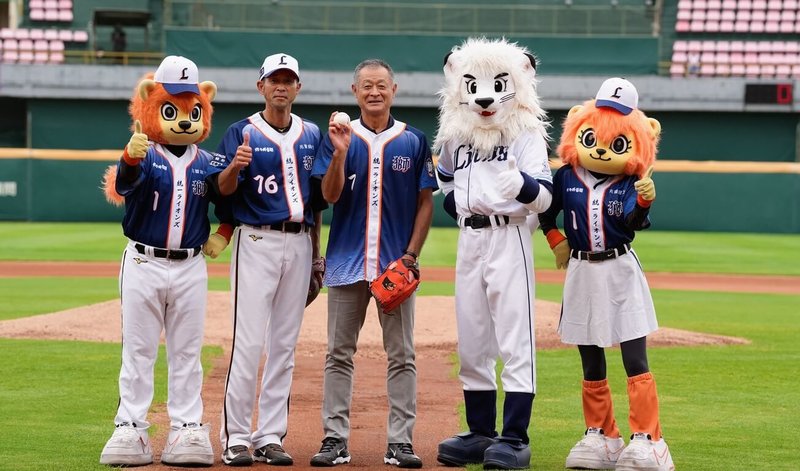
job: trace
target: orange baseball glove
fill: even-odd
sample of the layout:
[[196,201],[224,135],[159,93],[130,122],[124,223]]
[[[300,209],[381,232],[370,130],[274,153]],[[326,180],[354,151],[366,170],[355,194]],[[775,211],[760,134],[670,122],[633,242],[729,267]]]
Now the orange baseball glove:
[[370,291],[381,307],[384,313],[389,314],[393,311],[412,295],[419,285],[420,277],[418,268],[415,262],[407,258],[402,258],[390,263],[385,270],[380,276],[370,283]]

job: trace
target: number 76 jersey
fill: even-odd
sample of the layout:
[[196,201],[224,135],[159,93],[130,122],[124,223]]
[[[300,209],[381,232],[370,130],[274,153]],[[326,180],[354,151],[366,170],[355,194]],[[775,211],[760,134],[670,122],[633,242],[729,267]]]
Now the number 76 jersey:
[[230,126],[218,148],[219,153],[224,154],[229,165],[242,142],[244,133],[249,133],[253,161],[239,172],[238,189],[233,198],[232,210],[234,219],[240,223],[256,226],[272,224],[285,221],[302,222],[313,225],[313,214],[311,210],[311,192],[310,177],[316,152],[320,141],[320,132],[317,125],[292,114],[292,124],[287,132],[280,133],[270,126],[258,112]]

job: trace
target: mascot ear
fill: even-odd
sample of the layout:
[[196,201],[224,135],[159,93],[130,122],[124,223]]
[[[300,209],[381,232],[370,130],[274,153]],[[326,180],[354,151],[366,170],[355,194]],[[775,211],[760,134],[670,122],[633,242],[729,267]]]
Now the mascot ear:
[[150,93],[156,88],[156,84],[153,80],[149,79],[145,79],[140,82],[138,89],[139,97],[144,101],[146,101]]
[[658,137],[660,134],[661,130],[661,126],[659,121],[653,118],[647,118],[653,134],[653,137]]
[[567,116],[570,117],[579,112],[584,108],[582,105],[574,105],[569,111]]
[[208,81],[204,81],[199,84],[199,89],[200,87],[201,92],[208,96],[209,101],[213,101],[215,97],[217,92],[217,88],[214,82]]
[[445,57],[443,67],[444,73],[447,80],[451,79],[454,75],[459,64],[461,57],[456,50],[452,50]]
[[536,70],[537,64],[535,57],[531,54],[529,53],[524,54],[529,58],[531,66],[532,66],[534,70]]
[[448,62],[448,60],[452,54],[452,51],[449,51],[444,58],[443,63],[443,67],[446,67]]

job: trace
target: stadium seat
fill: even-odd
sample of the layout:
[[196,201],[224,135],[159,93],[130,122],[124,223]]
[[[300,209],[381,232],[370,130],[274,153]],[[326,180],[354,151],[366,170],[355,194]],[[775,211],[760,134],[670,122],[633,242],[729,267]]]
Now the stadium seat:
[[33,45],[33,50],[36,51],[47,51],[48,49],[48,41],[43,39],[37,39],[39,40],[34,40]]
[[58,34],[59,34],[58,30],[52,29],[48,29],[44,31],[44,39],[51,40],[58,39]]
[[676,63],[680,63],[682,64],[687,62],[687,56],[686,52],[674,51],[672,55],[671,61],[674,65]]
[[706,14],[706,21],[720,21],[721,19],[721,12],[718,10],[708,10]]
[[787,64],[780,64],[776,66],[775,75],[776,78],[789,78],[791,75],[791,66]]
[[706,8],[709,10],[718,10],[722,8],[722,1],[720,0],[707,0],[707,3]]
[[744,73],[746,77],[751,78],[759,78],[761,69],[759,64],[749,64],[745,66],[745,71]]
[[739,21],[750,21],[752,18],[751,12],[748,10],[740,10],[736,12],[736,20]]
[[26,28],[18,28],[14,30],[14,38],[18,40],[23,40],[30,39],[30,32],[31,31]]
[[741,52],[731,52],[729,55],[729,60],[731,64],[744,64],[744,54]]
[[48,62],[49,54],[45,51],[35,51],[34,54],[33,62],[36,63],[42,64]]
[[72,41],[73,37],[73,31],[71,30],[60,30],[59,34],[58,39],[62,41],[68,41],[66,42]]
[[720,32],[720,22],[711,20],[707,20],[705,23],[704,27],[704,31],[707,32],[711,33]]
[[0,29],[0,39],[10,39],[14,38],[14,30],[13,30],[9,28],[4,28]]
[[734,40],[730,42],[730,44],[729,51],[734,52],[742,52],[745,50],[744,41],[738,40]]
[[36,40],[40,39],[44,39],[44,30],[40,29],[36,28],[38,29],[30,29],[29,35],[30,39]]
[[689,31],[692,32],[704,32],[705,30],[705,22],[701,20],[694,20],[690,22],[689,27]]
[[729,64],[730,62],[730,53],[726,52],[718,52],[715,56],[715,63],[718,64]]
[[779,33],[780,31],[780,27],[778,22],[770,21],[765,22],[764,31],[766,33]]
[[731,71],[731,66],[728,64],[718,64],[715,66],[715,70],[714,75],[717,76],[725,77],[730,75]]
[[779,25],[779,32],[788,34],[790,33],[794,33],[795,27],[795,26],[794,22],[788,21],[784,21],[786,22],[781,22]]
[[706,0],[694,0],[692,3],[692,8],[695,10],[704,10],[707,8],[707,4]]
[[745,65],[741,64],[733,64],[731,65],[730,74],[732,76],[744,76],[746,71],[746,69]]
[[47,10],[57,10],[58,8],[58,1],[56,0],[44,0],[44,8]]
[[734,32],[735,28],[735,23],[732,21],[721,21],[719,24],[719,31],[722,32],[731,33],[729,32]]
[[795,41],[786,41],[785,44],[784,51],[788,53],[796,53],[800,52],[800,43],[799,43]]
[[73,6],[73,4],[72,0],[59,0],[58,3],[58,8],[62,10],[72,10]]
[[700,51],[705,52],[714,52],[717,50],[716,47],[716,41],[710,40],[703,40],[705,41],[701,41]]
[[45,10],[45,21],[49,21],[54,22],[58,21],[58,10]]
[[767,5],[767,9],[769,10],[780,11],[783,7],[784,9],[782,0],[768,0]]
[[755,10],[751,12],[751,16],[750,18],[751,22],[765,22],[766,20],[766,11],[764,10]]
[[750,30],[750,26],[748,21],[741,20],[737,20],[734,25],[734,32],[739,33],[748,33]]
[[34,10],[30,10],[29,17],[31,21],[44,21],[46,17],[45,12],[44,10],[38,9],[32,9]]
[[797,10],[800,6],[796,0],[784,0],[783,5],[784,10]]
[[691,0],[679,0],[677,6],[678,10],[691,10],[693,6]]
[[723,21],[731,21],[731,22],[735,21],[736,17],[736,15],[735,11],[731,10],[723,10],[721,13],[720,20]]
[[763,33],[765,28],[765,26],[764,22],[760,21],[752,21],[750,24],[750,32],[755,33]]
[[781,19],[781,14],[779,11],[771,10],[766,12],[766,21],[771,22],[779,22]]
[[680,52],[687,52],[688,50],[688,45],[686,41],[684,40],[676,40],[673,44],[673,51]]
[[52,52],[62,52],[65,50],[65,46],[63,41],[58,40],[49,42],[49,50]]
[[691,13],[691,18],[689,18],[691,22],[698,21],[704,21],[707,19],[706,16],[706,11],[704,10],[692,10]]
[[685,71],[685,66],[682,64],[672,64],[670,67],[670,75],[673,77],[681,77],[685,76],[686,70]]
[[757,42],[756,43],[756,50],[760,53],[768,52],[772,52],[773,48],[773,44],[772,41],[759,41]]
[[800,79],[800,64],[792,66],[791,76],[796,79]]
[[760,67],[760,76],[763,78],[773,78],[776,72],[776,68],[775,65],[769,64],[762,64]]
[[72,22],[73,20],[73,14],[71,10],[59,10],[58,13],[58,20],[62,22]]
[[765,0],[753,0],[751,9],[754,10],[766,10],[767,8],[767,1]]
[[731,51],[731,42],[726,40],[720,40],[715,42],[715,50],[718,52],[723,52],[727,53]]
[[81,30],[76,30],[73,34],[73,41],[79,43],[83,43],[88,42],[89,36],[87,31]]
[[64,54],[59,52],[51,52],[49,57],[49,61],[50,63],[59,64],[64,62]]
[[688,21],[692,19],[692,12],[689,10],[678,10],[677,15],[677,20],[679,20]]
[[740,10],[748,10],[752,8],[752,1],[750,0],[738,0],[737,3],[737,8]]
[[734,10],[738,7],[735,0],[723,0],[722,3],[722,9],[725,10]]
[[690,31],[690,25],[689,21],[682,20],[680,21],[676,21],[675,29],[677,33],[678,32],[684,33]]

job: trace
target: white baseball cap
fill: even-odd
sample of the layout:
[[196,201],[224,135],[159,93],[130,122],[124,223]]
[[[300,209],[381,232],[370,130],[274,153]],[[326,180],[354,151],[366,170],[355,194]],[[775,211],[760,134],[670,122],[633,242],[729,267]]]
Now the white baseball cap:
[[154,78],[155,81],[162,84],[168,93],[175,95],[186,92],[200,94],[198,83],[198,69],[194,62],[184,57],[172,55],[165,58],[161,63],[155,73]]
[[270,76],[275,72],[282,69],[288,70],[294,73],[299,81],[299,70],[298,61],[293,57],[284,53],[278,53],[266,57],[260,69],[259,80],[263,80],[265,78]]
[[638,108],[638,93],[634,85],[629,81],[621,77],[610,78],[603,82],[596,96],[596,107],[608,107],[613,108],[624,115],[630,114],[633,110]]

